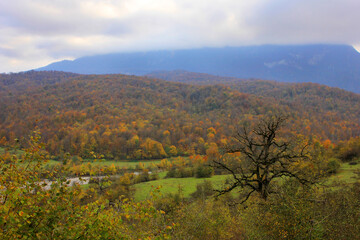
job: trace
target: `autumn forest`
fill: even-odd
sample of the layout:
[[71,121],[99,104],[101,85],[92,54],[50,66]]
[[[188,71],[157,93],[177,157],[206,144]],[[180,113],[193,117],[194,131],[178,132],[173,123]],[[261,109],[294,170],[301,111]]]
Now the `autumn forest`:
[[204,155],[211,144],[220,146],[226,142],[241,122],[252,121],[266,115],[277,114],[286,114],[289,118],[288,132],[295,131],[299,134],[314,138],[323,143],[329,144],[347,140],[360,134],[359,118],[360,112],[359,106],[360,96],[349,92],[314,84],[279,84],[262,81],[242,81],[200,86],[169,82],[149,78],[121,75],[79,75],[56,72],[31,72],[1,76],[1,106],[0,138],[3,144],[15,145],[15,138],[20,145],[25,147],[26,135],[38,128],[50,154],[58,156],[62,151],[88,159],[90,151],[104,154],[107,159],[155,159],[170,156],[187,156],[197,154]]
[[[2,239],[249,239],[355,239],[360,233],[360,189],[359,185],[360,173],[360,110],[360,94],[312,83],[284,83],[254,79],[240,79],[181,71],[157,72],[142,77],[118,74],[100,75],[85,75],[53,71],[30,71],[24,73],[0,74],[0,188],[0,235]],[[179,183],[176,191],[167,191],[167,182],[175,179],[189,180],[194,187],[188,194]],[[89,177],[89,183],[70,185],[70,177]],[[53,182],[49,191],[40,185],[44,180]]]

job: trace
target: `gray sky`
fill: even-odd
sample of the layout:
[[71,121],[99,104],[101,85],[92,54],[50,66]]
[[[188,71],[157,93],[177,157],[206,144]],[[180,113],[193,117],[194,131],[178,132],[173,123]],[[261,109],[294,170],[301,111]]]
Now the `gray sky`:
[[0,0],[0,72],[11,72],[22,71],[43,66],[55,61],[102,53],[156,50],[163,49],[177,49],[207,47],[236,46],[266,44],[287,44],[332,43],[350,44],[360,50],[360,0]]

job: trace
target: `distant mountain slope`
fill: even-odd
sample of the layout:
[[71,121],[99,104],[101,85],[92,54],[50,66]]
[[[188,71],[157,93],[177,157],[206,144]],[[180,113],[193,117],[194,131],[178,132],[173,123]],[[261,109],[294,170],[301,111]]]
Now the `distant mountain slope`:
[[205,73],[191,72],[183,70],[175,70],[171,71],[156,71],[145,75],[145,77],[162,79],[168,81],[173,82],[177,82],[196,85],[205,85],[222,84],[226,84],[237,83],[241,81],[253,81],[254,79],[251,80],[232,77],[217,76]]
[[106,74],[117,73],[141,75],[156,71],[167,71],[181,69],[193,72],[198,72],[231,77],[244,78],[255,78],[288,82],[313,82],[341,88],[360,93],[360,55],[353,47],[345,45],[319,45],[285,46],[266,45],[260,46],[213,48],[194,49],[190,50],[156,51],[137,53],[122,53],[84,57],[71,61],[64,61],[53,63],[37,70],[54,70],[88,74]]
[[78,76],[78,74],[71,73],[65,72],[53,71],[46,73],[34,71],[30,71],[26,72],[6,74],[0,74],[0,90],[15,91],[20,92],[30,88],[43,86],[46,85],[58,83],[66,81],[72,77]]
[[360,110],[358,111],[358,105],[360,102],[360,94],[358,94],[340,89],[314,83],[288,83],[264,80],[253,79],[249,80],[228,77],[216,76],[208,74],[188,72],[186,71],[177,70],[175,71],[167,71],[155,72],[145,75],[148,77],[161,79],[173,82],[177,82],[198,85],[212,85],[221,84],[239,92],[254,95],[258,97],[272,98],[280,101],[281,105],[286,105],[295,110],[300,111],[303,109],[317,108],[317,111],[322,112],[335,110],[340,114],[354,115],[354,119],[360,116]]
[[[205,154],[207,149],[214,144],[220,146],[233,135],[240,122],[253,121],[266,115],[283,114],[289,117],[287,127],[283,129],[289,133],[294,132],[323,141],[330,139],[333,143],[360,135],[360,95],[335,88],[310,83],[292,84],[276,83],[268,81],[232,81],[229,77],[221,80],[230,84],[200,86],[166,81],[152,78],[123,75],[79,75],[57,72],[30,72],[15,75],[0,75],[0,139],[10,145],[25,144],[24,136],[28,136],[33,129],[39,129],[50,153],[56,155],[66,152],[86,158],[93,152],[104,154],[106,158],[132,159],[147,158],[161,158],[170,154],[170,148],[176,147],[178,154]],[[216,76],[210,77],[215,82]]]

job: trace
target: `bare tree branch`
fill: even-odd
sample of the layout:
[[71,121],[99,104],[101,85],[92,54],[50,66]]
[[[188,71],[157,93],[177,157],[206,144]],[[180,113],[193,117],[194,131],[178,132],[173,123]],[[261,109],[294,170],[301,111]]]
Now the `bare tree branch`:
[[299,161],[308,159],[306,150],[309,145],[305,144],[302,146],[294,146],[293,142],[280,140],[277,137],[279,130],[285,123],[287,117],[281,116],[274,116],[261,121],[251,130],[244,126],[237,131],[234,135],[232,144],[225,146],[223,158],[226,156],[231,160],[230,153],[240,153],[241,161],[233,161],[231,165],[223,161],[213,161],[215,167],[222,169],[231,174],[233,182],[228,186],[223,189],[217,191],[219,195],[229,192],[236,188],[250,188],[243,202],[247,201],[251,195],[255,192],[259,193],[261,197],[265,200],[270,192],[270,187],[273,180],[277,178],[286,177],[294,178],[303,184],[312,184],[316,182],[311,179],[307,179],[306,176],[293,169],[294,163]]

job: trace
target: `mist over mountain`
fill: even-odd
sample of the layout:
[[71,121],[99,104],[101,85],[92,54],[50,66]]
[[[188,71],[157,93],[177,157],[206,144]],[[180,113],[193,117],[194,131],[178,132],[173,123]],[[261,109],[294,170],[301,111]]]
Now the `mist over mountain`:
[[36,70],[49,70],[64,71],[85,74],[109,74],[118,73],[136,75],[144,75],[156,71],[170,71],[179,69],[194,72],[247,79],[254,78],[284,82],[313,82],[341,88],[360,93],[360,54],[352,46],[342,45],[319,45],[296,45],[286,46],[272,45],[237,47],[209,48],[182,50],[171,50],[130,53],[122,53],[91,56],[79,58],[72,61],[67,60],[50,64]]

